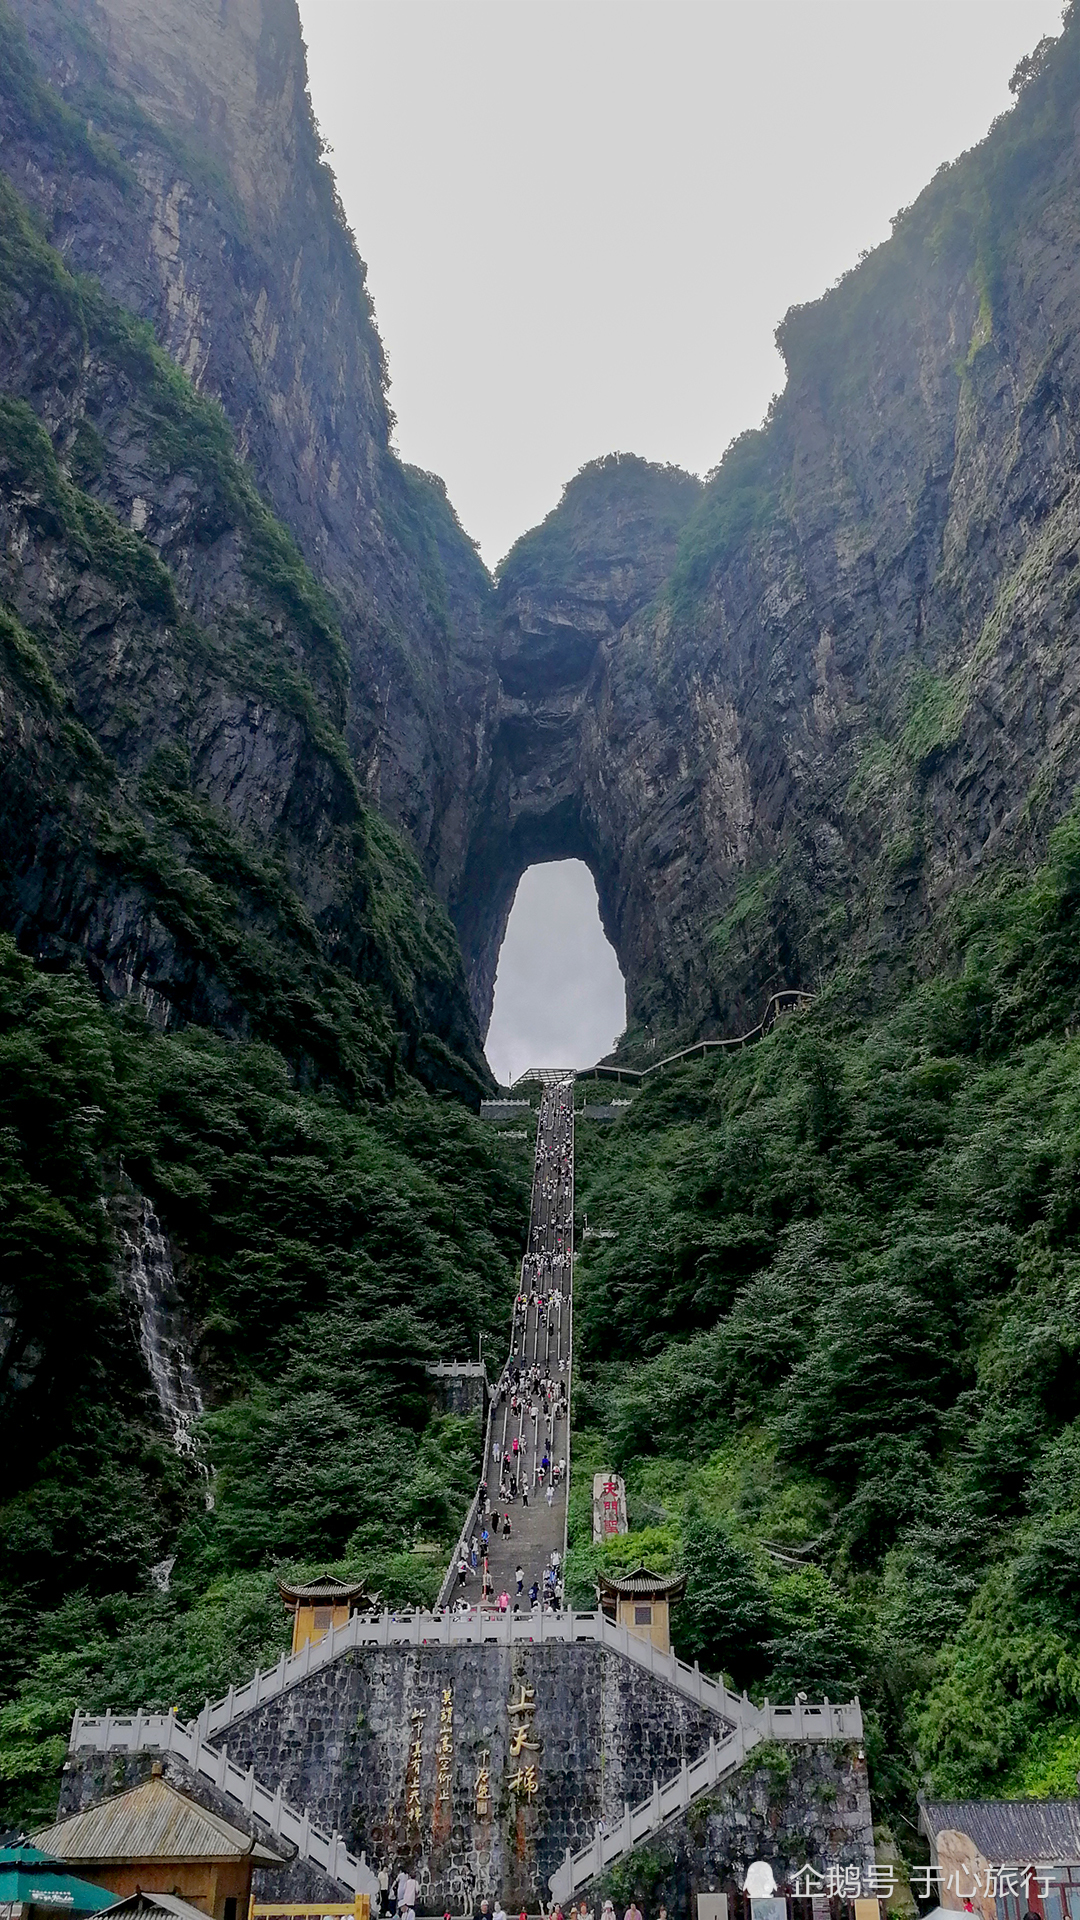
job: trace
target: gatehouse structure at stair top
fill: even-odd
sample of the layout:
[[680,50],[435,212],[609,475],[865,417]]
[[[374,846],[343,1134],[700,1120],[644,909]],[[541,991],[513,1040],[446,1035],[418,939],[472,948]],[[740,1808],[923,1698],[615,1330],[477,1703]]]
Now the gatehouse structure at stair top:
[[[422,1912],[469,1912],[482,1894],[533,1913],[556,1898],[565,1902],[644,1844],[665,1864],[668,1910],[684,1911],[698,1885],[738,1885],[749,1858],[768,1857],[781,1884],[804,1864],[867,1866],[874,1855],[859,1702],[758,1706],[685,1663],[623,1619],[570,1611],[563,1604],[573,1347],[574,1137],[573,1075],[545,1073],[537,1123],[529,1235],[513,1310],[508,1359],[488,1404],[481,1480],[443,1583],[442,1604],[433,1613],[348,1612],[356,1596],[335,1595],[342,1617],[319,1637],[296,1635],[296,1651],[184,1724],[173,1715],[74,1716],[60,1812],[73,1812],[163,1766],[168,1777],[293,1855],[292,1864],[266,1873],[258,1896],[293,1902],[345,1899],[374,1890],[373,1865],[417,1874]],[[791,1755],[788,1769],[754,1765],[755,1750],[779,1740]],[[296,1607],[319,1600],[314,1588],[287,1590]]]

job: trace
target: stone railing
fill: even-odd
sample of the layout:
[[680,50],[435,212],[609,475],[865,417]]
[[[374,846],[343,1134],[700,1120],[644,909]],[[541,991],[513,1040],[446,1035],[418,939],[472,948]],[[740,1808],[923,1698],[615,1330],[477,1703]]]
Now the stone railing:
[[548,1881],[554,1901],[569,1902],[583,1886],[688,1809],[695,1798],[712,1790],[726,1777],[739,1769],[756,1746],[776,1739],[862,1739],[862,1718],[858,1700],[839,1707],[826,1701],[821,1705],[770,1706],[767,1700],[761,1710],[750,1705],[750,1715],[719,1740],[711,1738],[706,1752],[695,1762],[683,1764],[678,1774],[663,1786],[654,1778],[651,1796],[632,1808],[627,1801],[619,1824],[598,1826],[592,1844],[574,1856],[568,1849],[561,1865]]
[[697,1704],[716,1713],[727,1727],[702,1756],[663,1786],[654,1781],[652,1796],[634,1809],[627,1805],[618,1827],[598,1830],[594,1843],[578,1856],[568,1855],[550,1882],[553,1897],[564,1901],[596,1874],[687,1808],[693,1799],[739,1767],[752,1749],[765,1740],[861,1740],[864,1729],[859,1702],[779,1705],[765,1701],[760,1707],[688,1664],[594,1612],[505,1614],[477,1608],[462,1617],[450,1613],[358,1614],[294,1656],[283,1655],[275,1667],[204,1707],[189,1725],[172,1714],[73,1716],[70,1752],[173,1752],[241,1809],[298,1850],[298,1855],[356,1894],[371,1891],[371,1868],[348,1852],[337,1832],[328,1833],[283,1800],[280,1787],[274,1792],[231,1763],[223,1745],[214,1745],[234,1722],[354,1649],[453,1645],[595,1644],[644,1668]]
[[[212,1703],[207,1701],[188,1731],[202,1741],[218,1737],[234,1722],[354,1649],[449,1645],[598,1644],[646,1669],[695,1703],[767,1739],[814,1740],[863,1737],[859,1702],[757,1706],[744,1694],[738,1695],[671,1653],[662,1653],[649,1642],[610,1621],[602,1612],[507,1613],[477,1608],[462,1617],[449,1612],[359,1613],[295,1655],[282,1655],[276,1666]],[[163,1725],[167,1716],[85,1717],[77,1714],[73,1730],[84,1746],[131,1748],[132,1728]]]
[[724,1777],[740,1768],[750,1751],[765,1740],[764,1733],[740,1725],[720,1741],[710,1740],[707,1752],[695,1762],[683,1765],[678,1775],[664,1786],[654,1779],[651,1797],[632,1808],[625,1802],[622,1819],[615,1826],[598,1826],[593,1844],[576,1855],[566,1852],[563,1862],[548,1881],[553,1900],[562,1903],[571,1900],[582,1887],[686,1810],[697,1796],[715,1788]]
[[[454,1587],[458,1559],[468,1555],[472,1536],[480,1522],[482,1500],[480,1482],[477,1487],[465,1519],[458,1544],[446,1570],[438,1596],[437,1604],[440,1609],[448,1604]],[[482,1463],[485,1470],[490,1454],[495,1407],[495,1399],[489,1387],[487,1397],[487,1410],[483,1442]],[[353,1624],[350,1620],[339,1632],[344,1632]]]
[[116,1751],[174,1753],[198,1776],[203,1777],[239,1809],[261,1822],[274,1836],[294,1846],[298,1857],[330,1876],[353,1894],[372,1893],[376,1879],[364,1856],[351,1855],[337,1831],[329,1833],[311,1821],[307,1810],[298,1811],[283,1799],[280,1787],[274,1792],[256,1780],[253,1769],[242,1770],[231,1763],[226,1752],[207,1743],[204,1732],[205,1711],[189,1726],[172,1714],[151,1714],[84,1716],[75,1712],[68,1749],[73,1753],[92,1751],[107,1753]]

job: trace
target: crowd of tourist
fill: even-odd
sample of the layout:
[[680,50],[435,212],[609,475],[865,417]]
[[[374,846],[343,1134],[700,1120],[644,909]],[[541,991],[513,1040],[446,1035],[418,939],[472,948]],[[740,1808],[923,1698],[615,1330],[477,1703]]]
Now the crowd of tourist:
[[[418,1885],[415,1875],[403,1868],[393,1882],[385,1869],[379,1872],[379,1914],[396,1916],[396,1920],[416,1920]],[[583,1899],[578,1903],[571,1903],[565,1908],[557,1903],[550,1907],[540,1904],[541,1920],[597,1920],[596,1910]],[[471,1920],[511,1920],[501,1901],[496,1895],[492,1900],[484,1896],[476,1902],[471,1911]],[[604,1899],[598,1920],[618,1920],[616,1909],[611,1899]],[[621,1920],[643,1920],[643,1915],[635,1899],[631,1899]],[[666,1907],[662,1901],[657,1908],[655,1920],[668,1920]],[[526,1909],[522,1908],[516,1920],[531,1920]],[[447,1908],[442,1920],[455,1920],[455,1916]]]
[[531,1511],[545,1503],[550,1513],[567,1477],[570,1359],[570,1299],[573,1234],[573,1128],[571,1098],[562,1088],[546,1092],[538,1126],[528,1251],[522,1259],[518,1294],[514,1302],[509,1357],[493,1390],[488,1453],[469,1530],[459,1544],[451,1602],[455,1614],[472,1613],[477,1605],[499,1613],[560,1610],[564,1601],[561,1555],[551,1543],[562,1538],[561,1507],[549,1524]]
[[[559,1613],[563,1599],[563,1580],[562,1555],[554,1548],[540,1580],[534,1578],[526,1593],[524,1568],[519,1564],[515,1570],[513,1596],[507,1587],[495,1595],[494,1583],[485,1558],[483,1565],[481,1605],[500,1614],[518,1614],[526,1610]],[[458,1586],[453,1611],[458,1617],[474,1612],[474,1604],[462,1590],[470,1577],[468,1562],[463,1557],[458,1564]]]

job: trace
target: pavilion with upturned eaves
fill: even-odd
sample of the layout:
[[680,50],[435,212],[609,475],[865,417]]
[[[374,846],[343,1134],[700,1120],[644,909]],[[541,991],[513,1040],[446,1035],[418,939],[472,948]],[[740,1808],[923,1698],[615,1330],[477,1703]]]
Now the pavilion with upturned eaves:
[[625,1575],[616,1577],[598,1575],[597,1594],[601,1609],[607,1617],[637,1636],[650,1641],[660,1652],[669,1653],[671,1646],[670,1623],[670,1605],[684,1597],[687,1583],[686,1574],[668,1577],[655,1574],[642,1565]]
[[320,1642],[328,1632],[345,1624],[353,1613],[376,1610],[380,1596],[368,1590],[363,1582],[347,1582],[331,1575],[324,1575],[309,1583],[300,1585],[278,1584],[282,1600],[293,1612],[292,1654],[301,1651],[306,1644]]

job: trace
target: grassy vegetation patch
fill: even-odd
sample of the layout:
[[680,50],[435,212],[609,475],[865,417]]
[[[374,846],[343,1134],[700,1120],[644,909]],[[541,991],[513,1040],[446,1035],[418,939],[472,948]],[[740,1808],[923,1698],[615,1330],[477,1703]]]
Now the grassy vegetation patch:
[[921,669],[914,674],[909,694],[908,709],[901,735],[903,753],[917,769],[926,770],[939,755],[957,743],[965,702],[962,690],[950,681]]
[[710,477],[703,496],[683,530],[665,592],[666,601],[677,619],[690,615],[716,572],[767,522],[776,507],[776,492],[771,470],[769,438],[765,428],[745,432],[730,447],[716,472]]
[[24,29],[5,0],[0,0],[0,91],[18,107],[29,126],[47,137],[54,157],[107,178],[125,192],[133,183],[134,175],[111,141],[95,130],[85,117],[67,104],[57,92],[41,79],[29,50]]
[[774,864],[746,876],[739,885],[733,903],[723,917],[710,928],[707,937],[715,961],[722,961],[735,945],[747,949],[762,939],[768,925],[769,909],[780,880],[780,869]]

